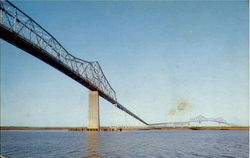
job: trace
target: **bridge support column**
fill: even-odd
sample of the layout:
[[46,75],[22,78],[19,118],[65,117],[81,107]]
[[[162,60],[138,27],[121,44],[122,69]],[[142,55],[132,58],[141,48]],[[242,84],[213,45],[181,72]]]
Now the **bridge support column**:
[[89,99],[88,116],[88,122],[87,127],[88,131],[99,131],[100,126],[99,111],[99,95],[98,91],[89,91]]

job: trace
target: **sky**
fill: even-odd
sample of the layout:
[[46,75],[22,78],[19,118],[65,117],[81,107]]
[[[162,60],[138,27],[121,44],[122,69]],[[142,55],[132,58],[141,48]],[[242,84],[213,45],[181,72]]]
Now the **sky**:
[[[155,2],[149,1],[44,1],[13,1],[15,5],[31,17],[55,37],[70,53],[79,58],[90,61],[98,61],[111,85],[116,92],[118,101],[131,111],[149,123],[188,121],[192,118],[201,115],[211,118],[221,117],[230,123],[241,125],[248,125],[249,117],[248,92],[248,52],[249,48],[248,41],[249,34],[248,29],[248,1],[159,1]],[[1,39],[1,126],[87,126],[88,89],[47,64],[6,42]],[[100,97],[100,114],[102,126],[123,125],[141,125],[140,123],[116,108],[110,103]]]

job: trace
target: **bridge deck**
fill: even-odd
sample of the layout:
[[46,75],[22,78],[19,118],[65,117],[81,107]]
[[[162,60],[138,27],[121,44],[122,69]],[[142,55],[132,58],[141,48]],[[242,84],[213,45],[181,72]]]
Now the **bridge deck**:
[[42,49],[38,47],[35,46],[28,41],[27,41],[14,32],[12,32],[6,28],[4,26],[0,25],[0,33],[1,31],[0,37],[6,41],[25,51],[34,56],[38,58],[55,68],[73,79],[82,85],[93,91],[98,91],[100,96],[102,97],[113,104],[116,104],[116,101],[111,98],[83,79],[82,78],[82,77],[75,73],[69,68],[64,64],[48,53],[47,53]]
[[148,124],[136,115],[117,102],[115,91],[113,90],[108,81],[103,73],[101,68],[98,62],[89,62],[75,57],[67,52],[57,40],[50,34],[32,19],[18,8],[8,1],[4,1],[0,0],[0,33],[1,31],[0,37],[6,41],[12,44],[39,59],[50,65],[68,76],[87,88],[93,91],[98,91],[99,95],[120,109],[127,113],[141,122],[147,125]]

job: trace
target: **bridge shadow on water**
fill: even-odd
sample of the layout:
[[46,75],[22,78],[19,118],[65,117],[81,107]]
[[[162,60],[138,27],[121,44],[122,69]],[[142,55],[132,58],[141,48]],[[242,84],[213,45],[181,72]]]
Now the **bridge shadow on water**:
[[92,132],[86,132],[86,136],[87,150],[86,154],[81,158],[100,158],[104,157],[97,151],[97,149],[100,145],[100,134],[99,132],[95,132],[91,131]]

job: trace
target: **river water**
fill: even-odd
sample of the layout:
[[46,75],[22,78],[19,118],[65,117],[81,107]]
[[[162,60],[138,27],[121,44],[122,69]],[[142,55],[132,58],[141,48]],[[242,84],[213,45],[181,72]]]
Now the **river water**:
[[245,158],[249,157],[249,131],[227,130],[169,130],[163,131],[159,130],[141,131],[104,132],[67,131],[31,130],[9,131],[1,130],[1,155],[8,158],[55,158],[59,157],[82,158],[86,157],[97,158],[146,158],[196,158]]

